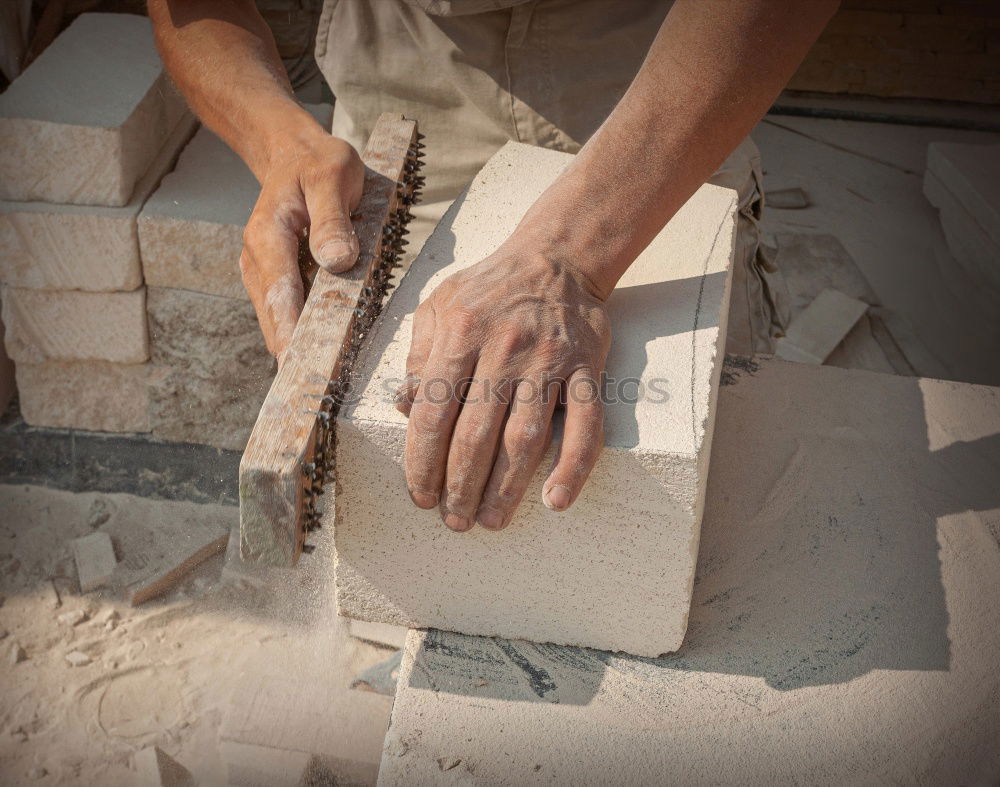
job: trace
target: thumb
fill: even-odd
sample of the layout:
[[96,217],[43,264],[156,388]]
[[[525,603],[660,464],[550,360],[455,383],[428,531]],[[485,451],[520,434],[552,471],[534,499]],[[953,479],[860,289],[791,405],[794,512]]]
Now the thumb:
[[357,260],[359,253],[359,242],[350,218],[350,209],[348,201],[328,187],[315,187],[305,193],[306,207],[310,217],[309,246],[313,257],[320,266],[331,273],[339,273],[349,270]]

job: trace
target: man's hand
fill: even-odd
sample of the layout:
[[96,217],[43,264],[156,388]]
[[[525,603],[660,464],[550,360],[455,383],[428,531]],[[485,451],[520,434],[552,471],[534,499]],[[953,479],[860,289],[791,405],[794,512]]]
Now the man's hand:
[[308,231],[309,247],[315,261],[329,272],[343,272],[357,261],[359,246],[349,215],[360,203],[364,177],[364,166],[356,151],[347,143],[326,133],[317,125],[315,131],[288,140],[270,151],[259,197],[244,233],[244,248],[239,261],[244,283],[255,309],[269,350],[281,362],[304,304],[304,292],[298,262],[299,241]]
[[543,255],[512,238],[491,257],[445,280],[416,311],[405,385],[399,391],[398,408],[409,416],[405,466],[407,485],[415,505],[426,509],[439,505],[444,524],[456,531],[468,530],[475,521],[494,531],[508,525],[551,439],[553,411],[561,398],[566,404],[564,436],[555,465],[543,486],[543,503],[558,512],[567,509],[579,494],[603,446],[603,413],[599,385],[610,343],[610,326],[603,300],[585,275],[567,262]]

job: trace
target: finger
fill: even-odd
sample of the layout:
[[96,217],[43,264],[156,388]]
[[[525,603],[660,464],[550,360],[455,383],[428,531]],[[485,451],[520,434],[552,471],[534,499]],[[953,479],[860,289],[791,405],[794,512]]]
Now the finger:
[[508,525],[542,458],[551,435],[552,415],[558,399],[558,383],[551,383],[543,388],[536,382],[522,381],[514,391],[510,413],[504,428],[502,441],[475,518],[486,529],[499,530]]
[[297,263],[298,239],[290,221],[283,220],[265,209],[262,214],[268,218],[252,219],[244,234],[244,248],[240,261],[241,269],[269,351],[281,360],[289,344],[304,303],[304,291]]
[[591,370],[581,370],[571,375],[566,385],[566,413],[563,437],[554,468],[543,485],[542,503],[552,510],[563,511],[570,507],[581,491],[604,445],[603,432],[604,413],[596,375]]
[[406,364],[406,377],[402,385],[396,390],[395,403],[397,410],[408,417],[411,411],[413,402],[417,392],[422,374],[433,345],[436,324],[434,310],[430,303],[424,303],[414,313],[411,345]]
[[430,354],[412,406],[408,422],[404,465],[408,489],[415,504],[421,508],[432,508],[438,504],[443,483],[449,444],[460,407],[461,383],[468,378],[474,368],[476,360],[467,343],[447,336],[436,341]]
[[499,441],[510,403],[510,385],[499,379],[496,370],[483,370],[480,364],[458,416],[448,451],[443,494],[440,506],[443,520],[452,529],[462,531],[471,527],[497,454]]
[[350,217],[352,207],[356,207],[359,200],[348,192],[348,180],[342,177],[326,179],[304,187],[305,200],[310,222],[309,237],[309,248],[317,263],[329,272],[338,273],[348,270],[356,263],[359,253],[359,242]]

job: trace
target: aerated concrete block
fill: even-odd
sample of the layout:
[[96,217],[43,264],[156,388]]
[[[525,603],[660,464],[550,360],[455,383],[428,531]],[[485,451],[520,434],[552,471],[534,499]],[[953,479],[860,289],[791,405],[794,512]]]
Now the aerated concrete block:
[[0,199],[114,206],[126,206],[134,188],[185,111],[184,101],[173,87],[154,46],[150,21],[138,15],[93,13],[80,15],[11,85],[0,98]]
[[240,450],[244,448],[276,369],[274,360],[267,351],[252,305],[248,301],[168,288],[150,287],[148,293],[151,360],[150,388],[152,429],[154,436],[167,440],[211,445],[219,448]]
[[3,320],[7,328],[6,345],[10,357],[17,363],[42,363],[48,361],[78,361],[85,360],[106,361],[127,364],[144,362],[148,357],[148,346],[144,287],[129,292],[91,293],[75,291],[46,291],[5,287],[3,299]]
[[133,290],[143,283],[136,218],[146,199],[173,165],[180,150],[190,137],[197,124],[193,116],[185,113],[136,187],[128,203],[121,207],[87,206],[32,202],[0,201],[0,279],[10,285],[39,289],[101,291]]
[[393,408],[392,394],[405,372],[414,308],[447,276],[486,257],[504,241],[530,205],[573,158],[568,155],[512,143],[499,151],[445,216],[406,275],[371,336],[354,385],[361,401],[344,408],[337,424],[336,575],[339,614],[362,620],[594,647],[651,656],[678,649],[686,629],[699,536],[724,339],[736,223],[736,192],[709,185],[700,189],[634,263],[608,303],[614,340],[609,356],[604,451],[578,501],[565,515],[547,510],[541,502],[541,485],[552,460],[545,458],[510,526],[498,533],[476,527],[464,534],[447,530],[436,511],[418,510],[408,498],[402,467],[407,420]]
[[[145,279],[148,285],[183,289],[226,297],[246,299],[238,262],[243,245],[242,234],[260,192],[258,181],[240,158],[219,138],[207,128],[201,128],[183,151],[173,172],[167,176],[145,204],[139,218],[139,241]],[[325,128],[329,128],[332,110],[328,104],[306,107]]]
[[62,428],[110,432],[139,433],[150,431],[150,397],[148,384],[149,364],[124,364],[101,361],[49,361],[41,364],[18,363],[16,373],[21,415],[28,424],[38,427]]

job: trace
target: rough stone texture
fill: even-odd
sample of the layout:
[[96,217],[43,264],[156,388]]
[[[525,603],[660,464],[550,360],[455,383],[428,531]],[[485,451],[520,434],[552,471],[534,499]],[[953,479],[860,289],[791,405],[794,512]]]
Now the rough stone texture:
[[337,594],[339,613],[362,620],[599,647],[653,656],[679,647],[686,627],[707,472],[727,310],[735,228],[735,192],[708,185],[697,192],[629,270],[609,302],[614,339],[606,371],[613,379],[639,378],[647,393],[636,405],[634,384],[606,405],[606,448],[573,511],[562,516],[545,508],[540,501],[544,470],[538,473],[510,527],[498,534],[478,527],[462,535],[444,528],[436,511],[417,510],[409,500],[401,471],[407,420],[392,406],[393,378],[403,379],[414,308],[444,277],[489,255],[508,235],[525,211],[571,159],[569,155],[511,143],[495,156],[440,223],[397,290],[374,332],[355,382],[361,401],[343,410],[338,423],[336,516]]
[[0,416],[5,412],[16,391],[15,374],[15,366],[8,356],[5,343],[5,326],[0,319]]
[[185,111],[184,101],[172,86],[154,46],[150,22],[142,16],[123,14],[81,14],[0,97],[0,199],[115,206],[126,205],[134,188]]
[[151,428],[149,410],[150,397],[148,387],[149,368],[147,364],[121,364],[95,361],[79,362],[51,361],[39,364],[20,363],[16,369],[21,414],[25,421],[33,426],[109,432],[149,432]]
[[148,302],[152,367],[150,385],[152,430],[154,435],[163,439],[206,444],[225,449],[240,450],[244,448],[275,371],[275,362],[267,351],[251,304],[247,301],[167,288],[149,287]]
[[197,124],[192,115],[185,113],[134,190],[127,204],[121,207],[86,206],[31,202],[0,201],[0,278],[7,284],[38,289],[102,291],[133,290],[143,283],[136,221],[143,204],[160,180],[171,168],[178,154]]
[[[994,784],[1000,771],[1000,671],[1000,611],[995,592],[1000,583],[1000,389],[773,361],[757,364],[733,358],[720,391],[710,478],[689,634],[680,653],[660,659],[639,659],[588,650],[430,632],[410,632],[380,770],[379,785],[473,782],[480,784]],[[440,762],[459,764],[442,773]]]
[[936,142],[928,146],[927,168],[924,177],[924,195],[939,210],[941,224],[948,247],[955,260],[980,282],[996,293],[1000,291],[1000,144],[988,145]]
[[148,357],[148,337],[145,308],[146,295],[143,287],[129,292],[103,293],[88,293],[76,291],[43,291],[5,286],[3,294],[3,320],[7,329],[5,341],[8,354],[17,363],[39,363],[50,361],[100,360],[128,364],[145,362]]
[[[146,284],[188,290],[235,298],[247,299],[238,264],[243,244],[242,233],[259,194],[259,186],[253,174],[233,151],[209,129],[202,127],[183,152],[174,171],[166,177],[144,206],[139,218],[139,240]],[[328,104],[307,107],[325,128],[329,128],[333,110]]]

